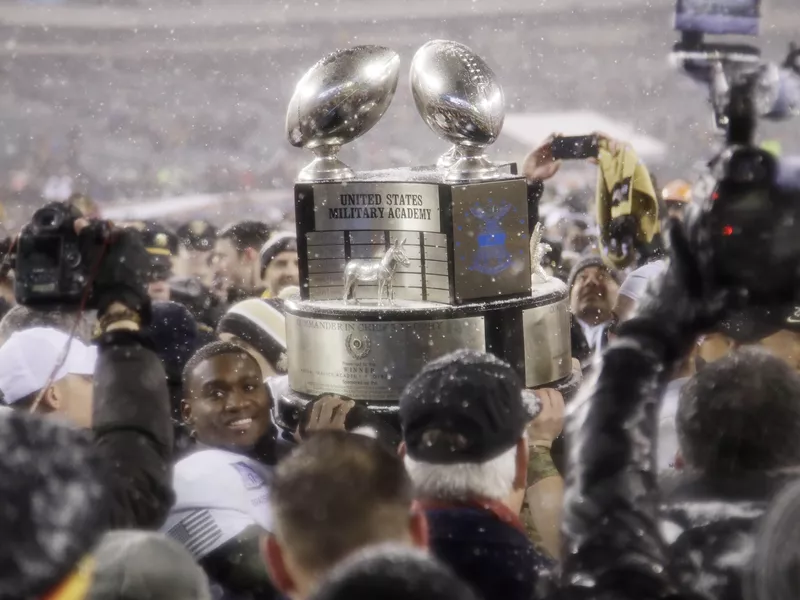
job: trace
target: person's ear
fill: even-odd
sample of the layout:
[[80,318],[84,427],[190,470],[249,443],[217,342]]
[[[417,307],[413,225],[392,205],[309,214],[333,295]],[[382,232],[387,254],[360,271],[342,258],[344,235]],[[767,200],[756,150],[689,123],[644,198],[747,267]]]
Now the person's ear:
[[529,456],[527,440],[524,436],[517,442],[516,449],[516,464],[514,484],[514,490],[523,490],[527,488],[527,475]]
[[429,527],[425,513],[421,506],[415,500],[412,504],[409,527],[410,527],[410,534],[413,545],[421,549],[428,549],[429,545]]
[[193,420],[191,408],[190,404],[184,399],[181,402],[181,415],[182,419],[185,424],[190,425]]
[[265,561],[270,579],[275,587],[283,594],[287,596],[296,589],[296,585],[287,568],[282,549],[274,535],[270,534],[261,538],[261,546],[262,554]]
[[405,441],[402,441],[399,445],[397,451],[398,456],[402,459],[404,459],[406,455],[407,450]]
[[37,409],[40,412],[55,412],[64,407],[64,402],[57,385],[52,385],[45,390],[41,400]]

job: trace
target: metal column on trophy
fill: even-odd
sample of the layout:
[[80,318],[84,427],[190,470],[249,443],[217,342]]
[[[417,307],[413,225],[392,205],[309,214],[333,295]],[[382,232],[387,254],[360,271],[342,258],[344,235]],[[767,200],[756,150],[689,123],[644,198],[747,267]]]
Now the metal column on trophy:
[[322,393],[337,393],[368,404],[374,409],[392,412],[405,384],[430,360],[462,347],[491,352],[512,363],[529,387],[554,386],[569,380],[572,370],[566,285],[558,281],[532,275],[531,255],[541,254],[528,231],[527,185],[514,166],[496,166],[485,155],[485,149],[498,138],[504,119],[503,93],[490,67],[467,47],[451,41],[431,41],[419,49],[411,65],[411,90],[418,110],[430,129],[454,145],[435,165],[361,172],[351,170],[335,157],[339,147],[371,129],[386,112],[396,89],[400,57],[386,48],[362,46],[335,53],[319,62],[302,79],[290,104],[286,130],[292,144],[313,150],[318,158],[302,171],[294,190],[302,298],[286,302],[290,393],[280,402],[284,414]]

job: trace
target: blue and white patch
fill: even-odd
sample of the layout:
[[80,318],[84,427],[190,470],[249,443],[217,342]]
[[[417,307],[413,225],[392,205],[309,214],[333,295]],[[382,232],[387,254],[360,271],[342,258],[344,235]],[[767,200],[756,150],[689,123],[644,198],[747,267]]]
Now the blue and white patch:
[[250,490],[254,490],[266,486],[266,481],[260,473],[250,465],[244,462],[237,462],[231,464],[231,465],[241,477],[245,489]]

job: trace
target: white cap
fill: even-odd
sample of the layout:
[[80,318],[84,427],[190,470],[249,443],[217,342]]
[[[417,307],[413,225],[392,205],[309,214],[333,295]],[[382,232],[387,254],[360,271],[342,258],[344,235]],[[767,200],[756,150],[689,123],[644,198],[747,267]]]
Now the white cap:
[[69,340],[69,335],[55,329],[38,327],[24,330],[13,334],[0,348],[0,391],[6,404],[12,404],[45,387],[55,367],[69,344],[69,348],[63,363],[54,376],[53,384],[69,374],[80,375],[93,375],[97,358],[97,351],[95,347],[85,345],[78,339]]

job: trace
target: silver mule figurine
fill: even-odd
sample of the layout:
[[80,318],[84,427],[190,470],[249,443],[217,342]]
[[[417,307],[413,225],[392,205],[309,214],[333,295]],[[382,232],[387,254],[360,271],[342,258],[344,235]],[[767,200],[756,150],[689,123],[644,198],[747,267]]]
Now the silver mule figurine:
[[383,298],[385,293],[390,305],[394,305],[393,280],[398,265],[409,266],[410,262],[404,251],[405,238],[401,241],[397,241],[387,250],[382,259],[378,262],[371,260],[352,260],[346,265],[344,273],[345,279],[343,302],[348,305],[350,299],[358,300],[356,296],[357,287],[360,283],[377,282],[378,288],[378,306],[383,305]]
[[530,253],[532,277],[532,283],[544,283],[549,282],[550,278],[544,269],[542,262],[546,253],[551,250],[550,245],[542,241],[543,233],[543,228],[541,223],[537,223],[531,236],[530,243]]

